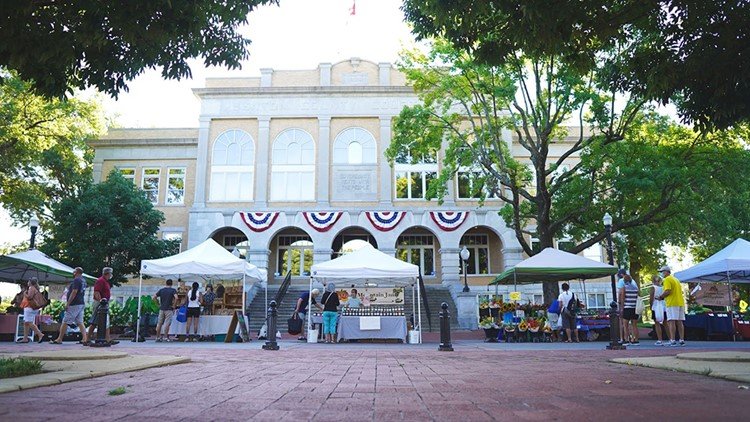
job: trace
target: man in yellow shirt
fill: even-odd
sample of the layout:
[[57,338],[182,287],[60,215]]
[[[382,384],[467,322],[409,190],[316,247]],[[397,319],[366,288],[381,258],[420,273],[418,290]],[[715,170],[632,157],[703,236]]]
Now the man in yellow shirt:
[[685,343],[684,330],[685,310],[685,302],[682,287],[680,281],[671,274],[671,268],[668,266],[663,266],[660,270],[663,277],[663,292],[657,299],[665,301],[668,328],[668,332],[670,339],[670,346],[677,346],[675,339],[675,327],[679,332],[679,345],[684,347]]

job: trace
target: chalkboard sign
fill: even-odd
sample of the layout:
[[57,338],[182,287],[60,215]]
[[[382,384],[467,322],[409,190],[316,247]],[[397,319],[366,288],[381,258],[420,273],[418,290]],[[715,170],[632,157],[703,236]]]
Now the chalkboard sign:
[[239,323],[239,331],[240,336],[244,342],[250,342],[250,338],[245,318],[241,310],[236,310],[232,316],[224,342],[226,343],[230,343],[233,341],[234,335]]

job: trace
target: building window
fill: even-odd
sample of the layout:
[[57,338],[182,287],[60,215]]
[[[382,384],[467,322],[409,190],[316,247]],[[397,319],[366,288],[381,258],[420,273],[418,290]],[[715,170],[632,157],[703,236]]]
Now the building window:
[[182,232],[163,232],[162,234],[162,238],[163,240],[174,241],[179,241],[179,246],[178,253],[183,251],[182,250],[182,240],[183,236]]
[[530,246],[534,254],[541,252],[542,248],[541,249],[541,244],[538,238],[531,238],[530,242]]
[[394,169],[395,171],[395,187],[397,199],[426,199],[427,191],[430,182],[437,178],[438,165],[437,164],[437,155],[432,154],[416,157],[412,156],[409,151],[396,157]]
[[248,201],[253,199],[254,171],[254,142],[252,138],[247,132],[240,130],[229,130],[218,136],[214,144],[212,152],[210,194],[210,201]]
[[135,184],[135,168],[118,168],[118,170],[123,178],[130,181]]
[[308,276],[313,262],[313,243],[308,235],[280,235],[277,244],[277,274],[280,276],[285,276],[287,272],[291,271],[291,276]]
[[596,261],[603,262],[602,255],[602,248],[599,244],[595,244],[590,247],[585,249],[583,252],[584,257]]
[[[489,236],[482,234],[471,234],[469,235],[464,235],[460,242],[461,247],[465,246],[469,251],[469,257],[466,263],[467,275],[485,275],[489,274],[490,263],[489,262]],[[463,263],[459,256],[460,266],[460,274],[463,274]]]
[[487,182],[481,172],[462,167],[457,173],[457,199],[479,199],[482,195],[484,193],[486,199],[498,199],[498,195],[493,193],[488,189]]
[[589,293],[587,296],[587,309],[606,309],[607,307],[605,299],[605,294],[595,293]]
[[300,129],[289,129],[282,132],[276,139],[273,146],[271,200],[282,201],[314,200],[315,196],[315,157],[314,142],[310,134]]
[[168,184],[166,202],[168,204],[172,204],[176,205],[180,204],[184,204],[185,189],[186,169],[184,168],[168,168]]
[[227,235],[223,235],[222,240],[222,246],[226,249],[230,251],[234,249],[236,245],[247,240],[245,236],[240,234],[234,235],[229,234]]
[[152,204],[156,205],[158,202],[159,193],[160,173],[160,168],[144,168],[143,171],[141,188],[145,193],[147,198]]
[[377,145],[375,140],[371,133],[362,128],[356,127],[344,129],[337,137],[334,142],[333,161],[334,164],[350,164],[354,165],[363,164],[377,164]]
[[404,235],[399,237],[397,244],[397,248],[396,257],[401,260],[419,266],[423,275],[430,276],[434,276],[435,272],[435,264],[434,239],[432,235]]

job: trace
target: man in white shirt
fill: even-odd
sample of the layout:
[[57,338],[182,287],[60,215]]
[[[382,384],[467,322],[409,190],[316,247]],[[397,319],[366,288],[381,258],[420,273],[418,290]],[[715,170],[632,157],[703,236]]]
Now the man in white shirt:
[[[562,283],[562,291],[557,299],[560,303],[560,319],[562,322],[562,327],[565,331],[567,335],[567,340],[565,341],[569,343],[573,341],[579,342],[579,336],[576,321],[576,314],[568,308],[569,303],[575,298],[574,294],[570,292],[568,283]],[[571,335],[572,330],[575,334],[575,339],[574,341]]]

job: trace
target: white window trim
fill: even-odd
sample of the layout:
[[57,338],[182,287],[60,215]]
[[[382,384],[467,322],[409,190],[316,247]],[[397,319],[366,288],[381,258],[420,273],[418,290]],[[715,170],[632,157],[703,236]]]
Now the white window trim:
[[[123,178],[130,180],[135,184],[136,182],[136,177],[137,171],[136,167],[132,166],[125,166],[123,167],[116,167],[117,170]],[[132,170],[133,173],[131,177],[131,175],[126,175],[122,174],[123,170]]]
[[[489,235],[482,233],[478,233],[476,234],[465,234],[461,237],[463,241],[463,236],[482,236],[486,238],[487,242],[488,243],[482,244],[465,245],[468,249],[486,248],[487,252],[487,266],[488,274],[467,274],[468,277],[489,277],[492,273],[491,268],[491,258],[489,240]],[[475,270],[479,268],[479,253],[470,253],[469,259],[474,259]],[[459,259],[462,263],[462,267],[459,275],[463,275],[463,260]],[[463,249],[464,243],[460,243],[459,249]],[[468,263],[467,268],[468,270]]]
[[[476,201],[481,198],[477,198],[469,197],[470,198],[460,196],[459,181],[459,173],[473,173],[482,174],[481,170],[475,168],[469,167],[460,167],[455,176],[455,185],[456,199],[461,200]],[[485,201],[493,201],[502,200],[497,196],[491,196],[489,192],[485,188],[485,192],[486,196]],[[474,182],[471,178],[472,188]],[[502,189],[508,189],[501,186],[499,187]]]
[[[351,165],[356,166],[377,165],[378,161],[377,142],[371,132],[361,127],[354,126],[343,129],[335,138],[333,144],[333,154],[331,162],[335,165]],[[348,153],[351,142],[358,142],[362,149],[361,163],[350,163]],[[345,151],[346,161],[341,161],[337,156],[337,150],[341,150]],[[369,150],[375,150],[371,157],[366,156]],[[362,139],[356,136],[357,132],[364,135]]]
[[[150,202],[154,205],[158,205],[159,203],[161,187],[161,167],[143,167],[142,170],[141,184],[141,188],[145,193],[144,185],[146,178],[158,178],[156,193],[156,202]],[[147,175],[146,172],[150,170],[157,170],[159,174],[155,175]]]
[[[187,191],[187,170],[186,166],[175,166],[173,167],[168,167],[166,172],[167,176],[167,180],[165,198],[165,206],[185,206],[185,198]],[[181,178],[183,181],[183,189],[182,200],[179,202],[169,202],[170,180],[170,179],[174,178],[176,179]],[[171,170],[181,170],[184,172],[182,174],[175,176],[170,175]]]
[[[220,175],[226,176],[231,175],[235,176],[245,174],[249,174],[249,181],[245,189],[249,191],[249,197],[243,197],[240,195],[233,197],[226,196],[226,188],[222,193],[223,197],[219,198],[216,192],[211,187],[211,181],[208,185],[209,193],[208,198],[208,202],[212,203],[235,202],[252,202],[254,198],[255,173],[254,170],[256,158],[256,146],[255,139],[247,132],[241,129],[234,129],[227,130],[218,135],[211,146],[211,170],[210,172],[211,180]],[[237,143],[241,150],[243,144],[239,142],[244,139],[250,147],[250,153],[251,159],[249,164],[231,165],[215,164],[216,157],[215,152],[217,144],[220,142],[226,147],[232,144]],[[232,139],[228,138],[228,133],[241,132],[239,141],[236,133]],[[243,189],[238,188],[237,191],[241,193]]]
[[181,253],[183,251],[182,246],[182,244],[184,240],[184,231],[180,231],[174,230],[175,231],[167,230],[163,230],[162,233],[162,240],[169,240],[165,237],[168,237],[170,235],[179,235],[180,237],[180,242],[179,249],[178,253]]
[[[317,151],[317,147],[315,139],[312,135],[303,129],[294,127],[283,130],[279,133],[274,140],[271,146],[271,150],[272,154],[270,162],[271,172],[269,188],[270,192],[269,197],[269,202],[311,202],[316,200],[317,194],[317,179],[316,168],[317,164],[315,159]],[[301,197],[289,198],[285,186],[283,194],[280,198],[278,190],[274,189],[275,179],[283,174],[286,182],[286,175],[291,174],[299,174],[306,173],[310,174],[311,181],[309,186],[302,186],[303,192],[307,191],[312,194],[308,197]],[[291,141],[285,138],[289,132],[299,132],[305,136],[304,142],[311,144],[311,154],[308,158],[305,154],[305,150],[301,151],[303,155],[301,164],[293,164],[279,163],[275,162],[278,158],[277,153],[281,151],[288,153],[288,147],[290,142],[299,143],[302,147],[302,143],[295,134],[295,139]],[[286,142],[283,149],[276,146],[281,142]],[[312,162],[306,162],[311,156]]]
[[[311,238],[307,240],[301,239],[294,242],[294,243],[302,241],[311,243],[309,244],[295,246],[294,244],[288,245],[279,245],[282,236],[279,236],[276,242],[276,251],[277,255],[276,270],[275,274],[281,274],[274,277],[283,277],[286,275],[282,273],[282,268],[279,268],[278,256],[283,256],[283,251],[300,250],[300,275],[292,275],[292,277],[309,277],[304,268],[305,266],[305,250],[311,250],[313,254],[311,265],[314,264],[314,244]],[[288,269],[291,269],[293,258],[290,253],[286,261]],[[288,235],[291,237],[295,237],[297,235]]]

